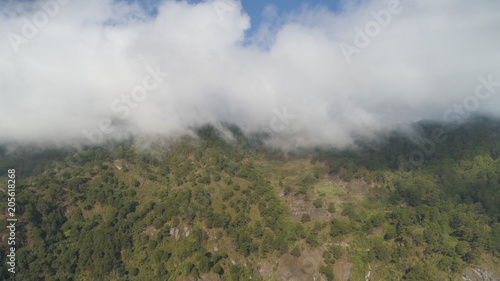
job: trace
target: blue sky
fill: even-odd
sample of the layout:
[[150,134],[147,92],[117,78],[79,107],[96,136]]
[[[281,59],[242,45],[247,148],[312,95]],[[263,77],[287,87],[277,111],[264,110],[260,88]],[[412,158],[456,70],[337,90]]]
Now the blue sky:
[[[275,0],[271,1],[267,0],[241,0],[245,12],[248,13],[251,19],[251,27],[250,34],[257,29],[262,19],[262,14],[265,8],[270,5],[274,6],[278,15],[286,14],[297,10],[306,5],[310,7],[322,6],[334,11],[338,11],[340,7],[341,0]],[[154,7],[164,0],[125,0],[128,2],[139,2],[147,9],[154,11]],[[193,3],[203,2],[205,0],[187,0],[188,2]]]
[[340,1],[336,0],[311,0],[307,1],[301,0],[277,0],[273,1],[265,0],[243,0],[242,3],[244,10],[250,15],[252,22],[252,28],[255,28],[259,24],[261,20],[261,16],[264,9],[267,5],[273,5],[276,9],[279,14],[288,13],[298,9],[303,5],[307,5],[311,7],[319,5],[328,7],[329,9],[334,10],[338,9],[338,5]]

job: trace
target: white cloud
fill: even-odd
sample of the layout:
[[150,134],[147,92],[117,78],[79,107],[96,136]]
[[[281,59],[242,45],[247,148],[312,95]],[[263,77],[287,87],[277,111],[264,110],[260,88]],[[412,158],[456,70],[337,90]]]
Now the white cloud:
[[[279,17],[269,8],[267,15],[269,24],[263,27],[252,40],[245,41],[244,33],[250,26],[250,20],[238,2],[227,0],[231,8],[222,12],[215,7],[219,0],[195,4],[167,1],[160,5],[156,17],[149,17],[137,6],[111,1],[51,1],[59,4],[59,9],[31,38],[27,38],[14,49],[8,34],[22,35],[27,20],[33,23],[33,15],[43,10],[41,4],[50,0],[27,4],[7,1],[0,15],[0,78],[0,139],[9,141],[40,140],[68,141],[83,138],[82,130],[97,130],[102,119],[111,118],[117,126],[112,134],[103,134],[110,138],[118,133],[171,135],[199,125],[223,121],[237,124],[247,133],[269,129],[271,120],[285,107],[294,117],[282,130],[275,131],[273,143],[290,146],[330,143],[341,146],[350,143],[353,135],[369,135],[375,131],[407,122],[430,118],[441,120],[445,111],[474,93],[478,83],[478,76],[492,74],[495,82],[500,80],[500,2],[492,0],[477,3],[463,0],[451,1],[401,1],[402,13],[393,14],[389,23],[348,63],[340,47],[340,43],[354,44],[355,28],[364,29],[374,18],[372,13],[387,9],[387,2],[367,1],[338,13],[319,8],[304,8],[294,14],[284,15],[274,21],[268,17]],[[111,109],[112,103],[129,94],[148,75],[147,66],[169,73],[169,77],[148,93],[144,101],[136,102],[125,118]],[[498,115],[500,103],[500,86],[495,93],[482,103],[478,111]]]

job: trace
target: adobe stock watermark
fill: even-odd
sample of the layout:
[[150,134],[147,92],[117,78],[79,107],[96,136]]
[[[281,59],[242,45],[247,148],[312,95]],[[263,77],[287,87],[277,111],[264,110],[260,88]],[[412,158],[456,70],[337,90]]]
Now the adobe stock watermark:
[[257,136],[259,140],[265,139],[267,137],[271,137],[276,133],[284,131],[290,124],[290,120],[294,120],[297,116],[287,112],[286,106],[284,106],[282,111],[278,110],[277,108],[273,108],[274,116],[270,119],[269,123],[269,127],[260,130]]
[[20,34],[12,32],[9,32],[7,36],[12,47],[16,54],[19,50],[20,45],[29,43],[30,40],[34,38],[38,35],[40,30],[46,26],[49,23],[50,19],[54,18],[60,11],[62,5],[66,5],[70,0],[48,0],[39,2],[40,9],[31,16],[31,20],[26,17],[22,17],[23,23]]
[[[148,93],[158,88],[161,83],[169,76],[170,73],[162,72],[157,65],[155,69],[148,66],[145,67],[147,73],[143,78],[141,84],[132,88],[129,94],[123,94],[120,98],[116,98],[111,104],[110,108],[113,113],[116,114],[119,119],[125,120],[129,115],[132,109],[136,109],[140,103],[147,99]],[[114,130],[111,118],[104,118],[100,120],[97,129],[89,130],[83,128],[82,133],[91,143],[96,144],[102,142],[104,138],[104,134],[111,134]]]
[[[453,104],[452,107],[444,112],[443,117],[444,122],[449,124],[453,123],[449,130],[454,131],[474,112],[479,109],[481,103],[489,99],[493,94],[497,92],[497,88],[500,88],[500,81],[494,81],[491,73],[487,77],[481,76],[478,77],[479,82],[476,87],[474,93],[464,98],[463,102],[458,104]],[[425,158],[430,156],[435,153],[436,145],[446,141],[448,132],[443,128],[435,128],[431,134],[431,138],[429,139],[424,138],[414,141],[419,148],[413,151],[406,157],[402,155],[398,156],[398,159],[400,163],[400,168],[405,168],[410,171],[420,166],[425,162]]]
[[[269,126],[259,130],[256,135],[256,141],[262,143],[264,140],[272,138],[276,133],[283,132],[291,124],[291,120],[296,119],[296,115],[288,113],[286,106],[283,106],[282,112],[276,108],[272,108],[273,115],[269,121]],[[255,148],[251,146],[248,148],[245,143],[240,143],[237,147],[238,151],[243,154],[255,155],[257,152]]]
[[393,15],[397,15],[401,13],[403,9],[399,0],[392,0],[387,4],[387,9],[381,10],[377,12],[371,12],[372,18],[374,19],[365,24],[364,29],[355,26],[354,30],[355,34],[353,38],[353,45],[345,42],[341,42],[339,46],[347,62],[351,63],[352,59],[351,57],[355,54],[361,54],[362,50],[369,46],[373,39],[381,34],[383,28],[385,28],[391,23]]
[[218,16],[220,21],[222,21],[225,19],[225,15],[226,13],[235,11],[237,9],[237,5],[234,1],[230,0],[218,0],[213,3],[213,5],[214,9]]

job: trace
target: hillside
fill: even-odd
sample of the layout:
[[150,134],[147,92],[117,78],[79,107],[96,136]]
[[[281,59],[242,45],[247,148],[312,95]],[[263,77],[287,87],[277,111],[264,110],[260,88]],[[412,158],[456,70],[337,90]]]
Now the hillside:
[[[230,127],[235,138],[232,143],[225,142],[216,129],[208,126],[197,129],[198,138],[185,137],[177,140],[158,139],[145,145],[133,140],[80,150],[56,148],[1,147],[0,152],[1,183],[7,182],[7,169],[15,169],[17,177],[16,211],[18,218],[16,275],[11,275],[5,267],[0,268],[0,280],[325,280],[462,280],[462,274],[471,280],[480,273],[500,281],[500,162],[498,155],[500,130],[497,122],[480,120],[449,131],[445,142],[437,145],[421,165],[402,165],[398,158],[418,148],[407,135],[396,133],[387,135],[376,142],[360,141],[356,148],[340,150],[327,148],[303,149],[285,153],[251,142],[234,127]],[[438,124],[423,123],[415,125],[423,138],[429,138]],[[6,264],[7,236],[2,234],[0,262]],[[6,204],[2,204],[0,228],[6,230]]]

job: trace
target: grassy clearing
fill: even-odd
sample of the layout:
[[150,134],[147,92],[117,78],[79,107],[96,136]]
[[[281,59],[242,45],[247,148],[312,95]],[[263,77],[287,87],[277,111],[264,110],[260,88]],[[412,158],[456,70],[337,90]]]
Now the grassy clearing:
[[327,199],[330,199],[334,197],[345,197],[347,194],[345,190],[342,186],[334,185],[315,185],[314,188],[318,196],[320,196],[324,194]]

